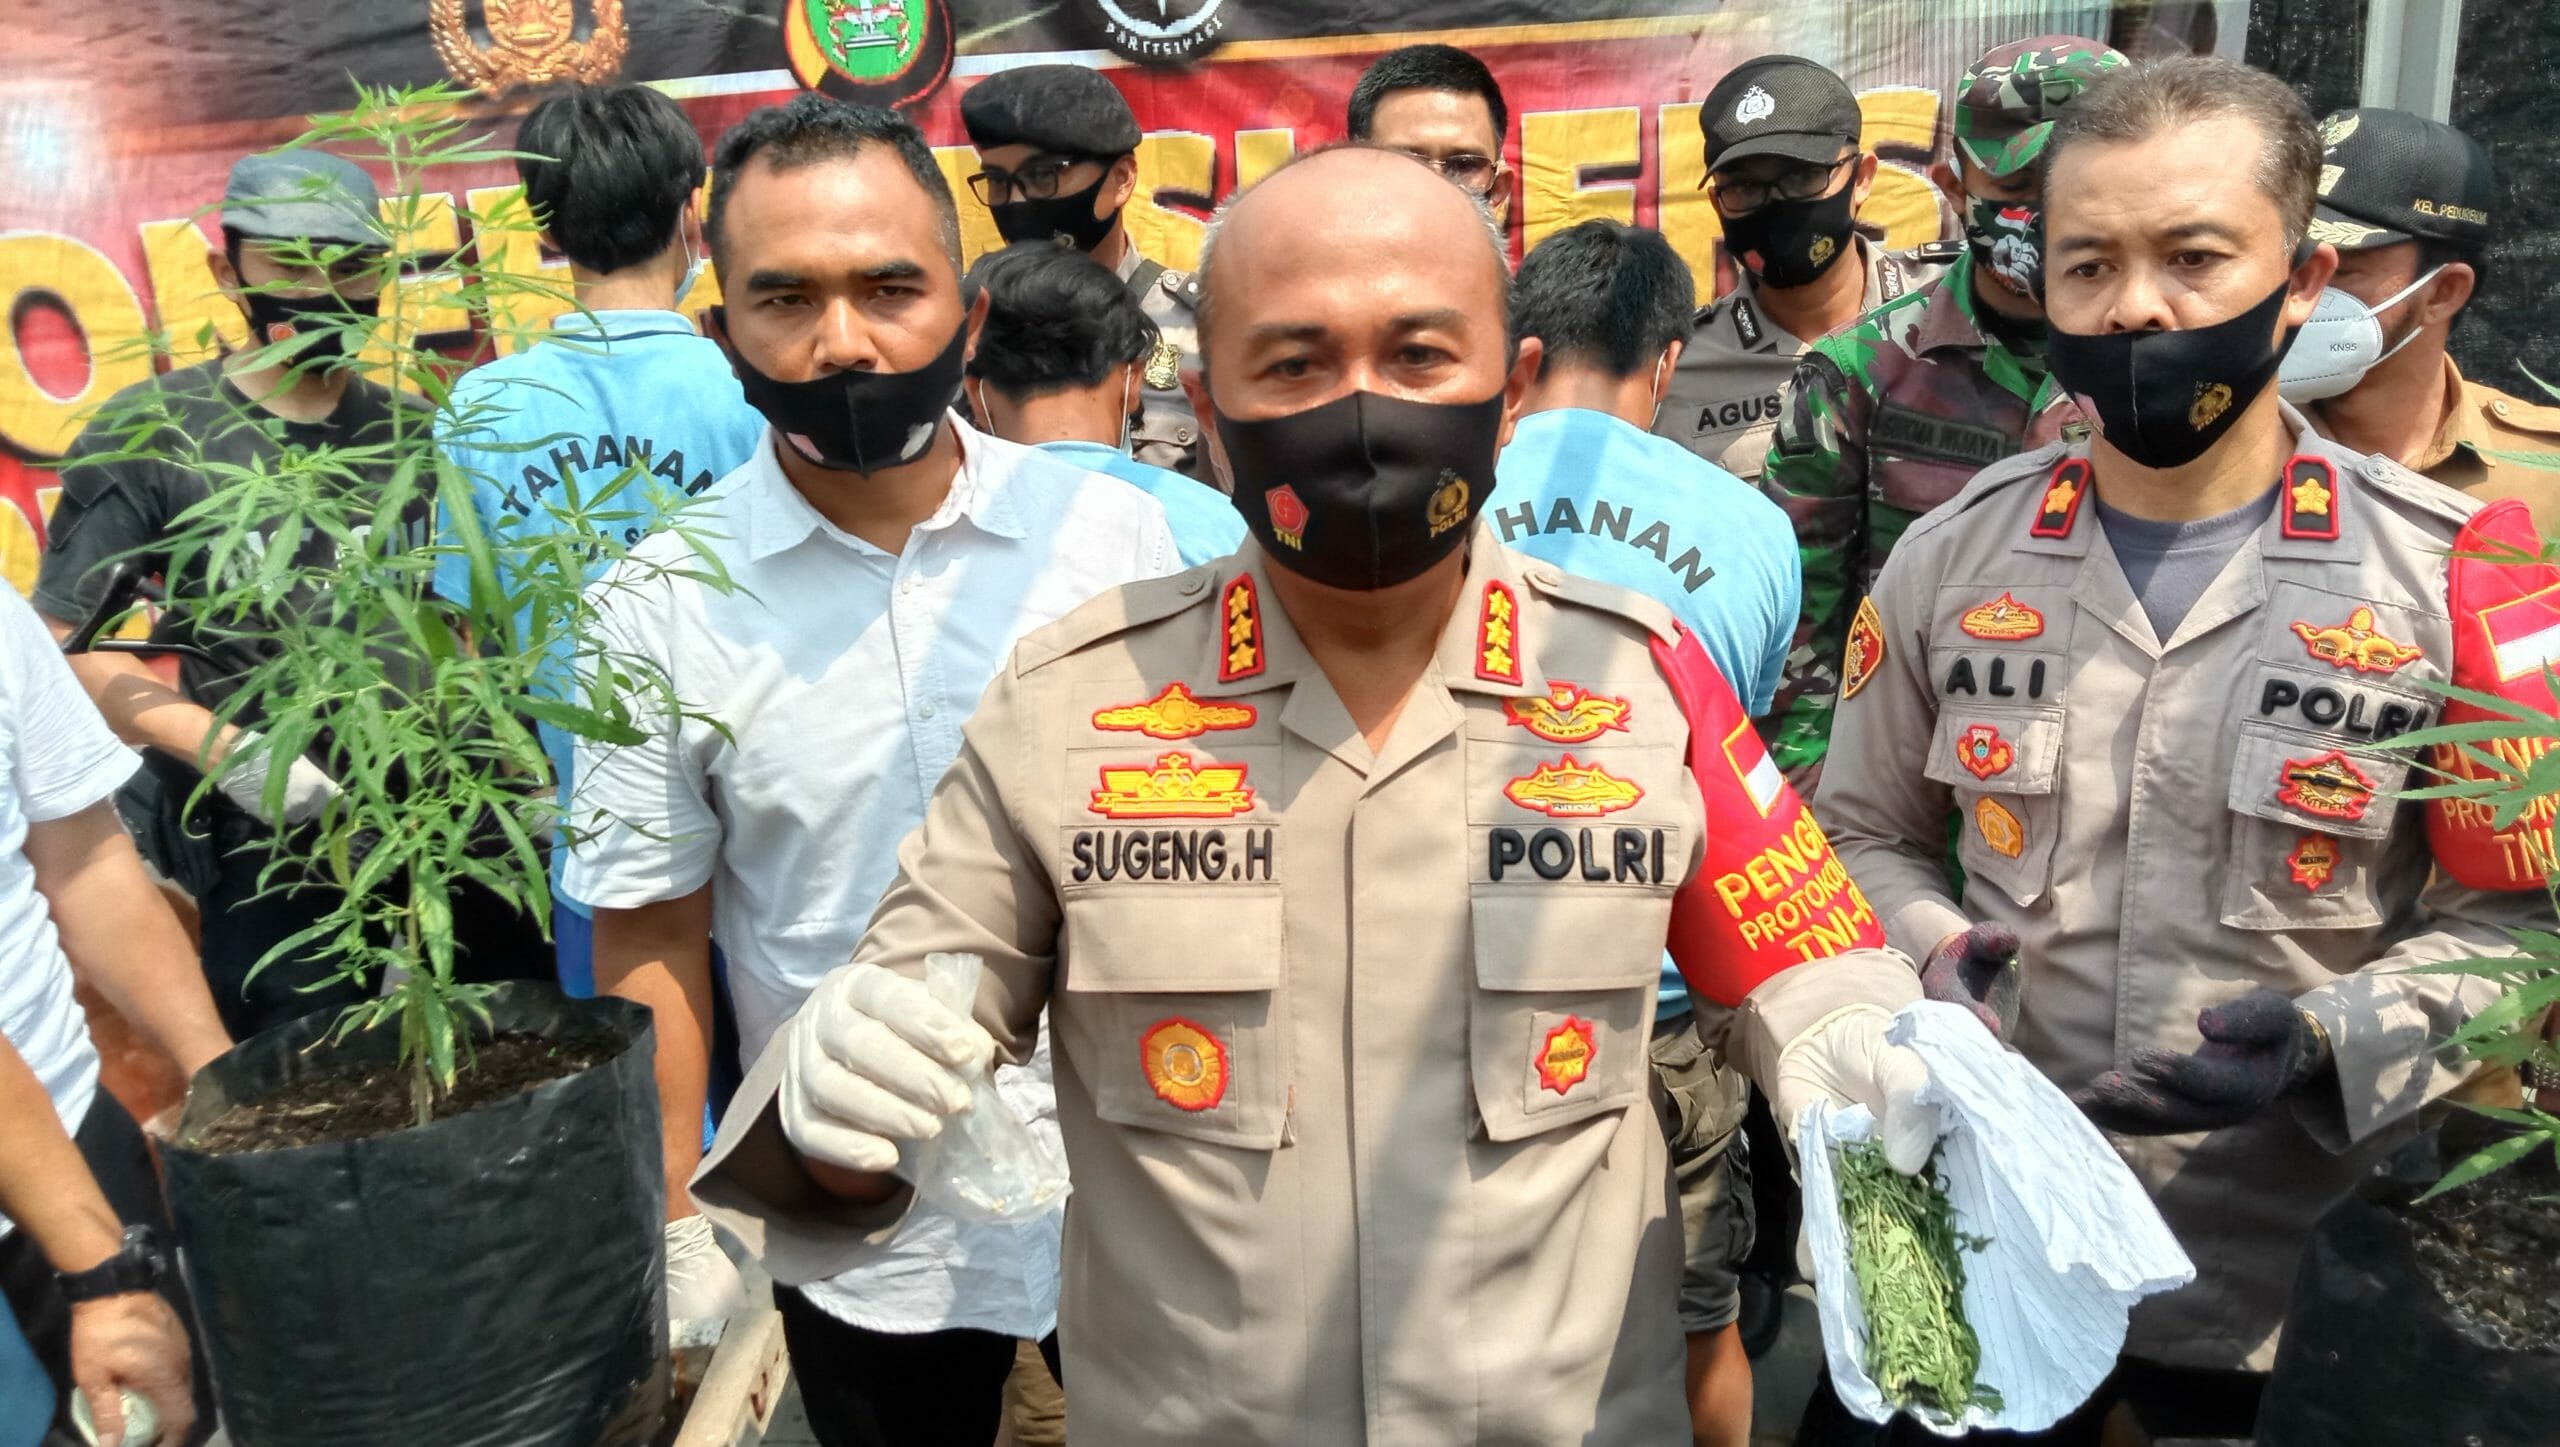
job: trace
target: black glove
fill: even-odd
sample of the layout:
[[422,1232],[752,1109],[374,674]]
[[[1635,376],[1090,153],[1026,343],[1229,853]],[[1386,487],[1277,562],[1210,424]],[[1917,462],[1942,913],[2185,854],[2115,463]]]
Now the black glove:
[[2122,1135],[2157,1135],[2216,1130],[2242,1122],[2281,1097],[2303,1087],[2329,1069],[2333,1060],[2325,1034],[2286,995],[2263,987],[2237,1000],[2201,1011],[2197,1023],[2206,1043],[2192,1054],[2147,1047],[2136,1050],[2124,1068],[2101,1075],[2070,1097],[2096,1125]]
[[1929,954],[1919,973],[1926,998],[1967,1007],[1997,1039],[2006,1045],[2015,1029],[2023,983],[2016,933],[2006,925],[1983,923],[1948,938]]

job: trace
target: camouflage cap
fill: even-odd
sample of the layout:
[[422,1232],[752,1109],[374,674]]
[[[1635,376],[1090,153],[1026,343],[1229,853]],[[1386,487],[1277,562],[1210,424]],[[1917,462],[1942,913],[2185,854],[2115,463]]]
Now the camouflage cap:
[[1966,163],[1994,177],[2006,177],[2032,164],[2044,149],[2059,111],[2105,72],[2131,64],[2125,55],[2098,41],[2058,33],[2004,44],[1987,51],[1964,73],[1957,90],[1953,137]]

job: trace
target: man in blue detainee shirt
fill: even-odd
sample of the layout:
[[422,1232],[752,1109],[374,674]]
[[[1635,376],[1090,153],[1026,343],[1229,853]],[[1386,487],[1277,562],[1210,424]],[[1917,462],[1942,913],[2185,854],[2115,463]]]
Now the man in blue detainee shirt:
[[[1497,466],[1497,486],[1486,511],[1506,544],[1553,564],[1660,599],[1695,634],[1753,715],[1769,708],[1798,613],[1800,578],[1795,539],[1785,515],[1752,487],[1649,429],[1690,330],[1695,286],[1685,265],[1659,233],[1597,219],[1556,233],[1529,253],[1515,276],[1512,297],[1512,335],[1544,340],[1543,369]],[[1652,1047],[1680,1199],[1687,1259],[1679,1309],[1689,1344],[1688,1394],[1697,1442],[1746,1442],[1750,1423],[1750,1370],[1740,1339],[1738,1266],[1754,1239],[1748,1166],[1741,1133],[1748,1091],[1740,1077],[1714,1068],[1698,1036],[1686,990],[1666,963]]]
[[[527,201],[549,244],[568,258],[579,312],[563,314],[532,347],[472,371],[458,382],[438,428],[446,455],[471,483],[480,523],[502,546],[507,532],[544,509],[540,533],[563,527],[556,514],[574,506],[610,516],[625,542],[638,541],[666,510],[742,465],[762,442],[763,419],[749,407],[724,356],[676,309],[701,267],[693,198],[706,172],[699,134],[676,102],[644,85],[577,89],[542,102],[524,120],[517,141]],[[554,931],[562,984],[574,994],[593,994],[588,908],[559,893],[559,850],[554,862]],[[542,732],[565,802],[571,786],[570,738],[546,726]],[[469,589],[468,564],[459,554],[440,558],[436,586],[456,598]]]
[[1118,279],[1083,253],[1047,242],[1024,242],[982,259],[969,281],[986,299],[986,319],[966,368],[966,396],[981,425],[1000,438],[1049,452],[1078,467],[1128,481],[1156,498],[1167,516],[1182,566],[1191,567],[1236,552],[1245,537],[1244,521],[1227,496],[1202,482],[1134,459],[1127,442],[1143,398],[1144,371],[1157,349],[1158,328]]
[[[700,135],[675,101],[643,85],[576,89],[546,100],[527,115],[516,140],[526,199],[549,244],[568,258],[578,311],[562,315],[532,347],[471,372],[457,383],[437,426],[444,453],[471,485],[480,525],[500,547],[501,587],[513,590],[504,544],[509,532],[528,522],[536,535],[562,531],[577,511],[609,517],[625,543],[638,541],[668,511],[743,465],[762,445],[765,421],[747,402],[726,357],[677,310],[702,265],[693,198],[706,173]],[[743,1296],[740,1279],[703,1218],[685,1202],[669,1203],[682,1214],[667,1223],[668,1301],[672,1329],[725,1318]],[[592,912],[560,887],[567,848],[553,853],[553,931],[560,984],[573,995],[594,995]],[[540,729],[566,807],[573,788],[572,738],[546,725]],[[462,599],[470,587],[467,561],[457,553],[440,558],[434,584],[445,595]]]

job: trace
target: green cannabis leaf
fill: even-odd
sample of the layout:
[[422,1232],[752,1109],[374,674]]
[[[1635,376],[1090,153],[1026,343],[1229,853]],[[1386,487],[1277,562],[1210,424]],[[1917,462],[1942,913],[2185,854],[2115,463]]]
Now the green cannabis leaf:
[[1989,1244],[1957,1230],[1953,1208],[1935,1174],[1935,1164],[1916,1177],[1892,1169],[1879,1144],[1864,1142],[1843,1146],[1837,1158],[1839,1200],[1853,1270],[1868,1332],[1863,1366],[1895,1408],[1959,1418],[1970,1404],[1998,1408],[1998,1394],[1978,1383],[1980,1342],[1963,1314],[1964,1254]]

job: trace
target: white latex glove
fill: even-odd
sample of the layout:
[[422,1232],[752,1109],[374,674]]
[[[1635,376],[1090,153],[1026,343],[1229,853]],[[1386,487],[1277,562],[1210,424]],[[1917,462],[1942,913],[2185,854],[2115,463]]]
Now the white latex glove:
[[744,1282],[706,1217],[696,1214],[665,1223],[666,1290],[671,1336],[681,1337],[687,1324],[699,1322],[724,1322],[747,1304]]
[[785,1028],[787,1056],[778,1095],[784,1137],[804,1156],[822,1164],[860,1172],[886,1172],[896,1166],[899,1140],[920,1141],[938,1136],[944,1121],[969,1107],[972,1081],[990,1068],[994,1041],[975,1021],[935,1001],[923,982],[865,962],[842,966],[820,982]]
[[[1878,1006],[1856,1006],[1830,1015],[1782,1049],[1772,1107],[1783,1136],[1792,1151],[1798,1117],[1818,1098],[1838,1107],[1865,1104],[1877,1122],[1875,1136],[1892,1168],[1913,1175],[1925,1168],[1943,1128],[1937,1106],[1920,1103],[1915,1095],[1930,1080],[1926,1063],[1910,1048],[1888,1044],[1884,1034],[1893,1016]],[[1800,1227],[1796,1243],[1796,1263],[1803,1278],[1811,1282],[1816,1275],[1808,1239]]]
[[[272,828],[303,824],[318,816],[328,801],[340,793],[338,785],[327,772],[298,754],[291,761],[285,786],[281,821],[267,814],[266,795],[274,758],[273,752],[263,750],[242,758],[222,773],[216,787],[236,805]],[[256,742],[260,735],[245,730],[237,735],[224,751],[225,760]]]

